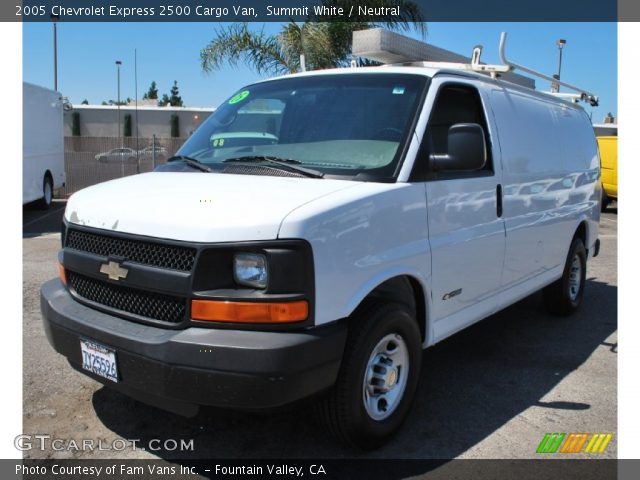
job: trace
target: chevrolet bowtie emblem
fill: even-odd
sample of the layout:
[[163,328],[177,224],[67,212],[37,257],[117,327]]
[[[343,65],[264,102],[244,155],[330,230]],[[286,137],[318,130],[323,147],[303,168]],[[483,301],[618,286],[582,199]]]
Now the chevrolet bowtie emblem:
[[127,269],[120,267],[120,264],[118,262],[110,261],[108,263],[101,265],[100,269],[100,273],[108,275],[108,278],[112,280],[118,280],[126,278],[128,273]]

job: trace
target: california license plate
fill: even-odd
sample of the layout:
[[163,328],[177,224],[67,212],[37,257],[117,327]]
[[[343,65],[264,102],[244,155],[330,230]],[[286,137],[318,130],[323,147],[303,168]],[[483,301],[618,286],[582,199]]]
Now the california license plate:
[[116,360],[116,351],[98,343],[88,340],[80,340],[81,351],[82,355],[82,368],[88,371],[117,383],[118,381],[118,374]]

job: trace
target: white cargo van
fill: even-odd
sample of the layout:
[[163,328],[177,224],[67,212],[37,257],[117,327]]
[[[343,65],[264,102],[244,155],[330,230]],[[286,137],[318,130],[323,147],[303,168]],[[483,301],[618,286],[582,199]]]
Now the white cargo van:
[[331,431],[351,445],[369,449],[384,443],[406,417],[420,377],[422,350],[542,288],[548,309],[566,315],[578,308],[584,295],[587,258],[597,255],[600,190],[598,148],[589,120],[581,106],[474,72],[426,67],[343,68],[292,75],[246,86],[222,104],[185,143],[174,158],[154,172],[104,183],[75,193],[67,204],[60,256],[60,277],[42,287],[43,322],[50,342],[78,371],[143,401],[188,415],[204,404],[247,410],[275,407],[318,395],[318,412]]
[[64,186],[65,180],[63,122],[63,108],[64,100],[60,93],[46,88],[23,82],[23,204],[38,200],[41,207],[48,208],[51,204],[55,190]]

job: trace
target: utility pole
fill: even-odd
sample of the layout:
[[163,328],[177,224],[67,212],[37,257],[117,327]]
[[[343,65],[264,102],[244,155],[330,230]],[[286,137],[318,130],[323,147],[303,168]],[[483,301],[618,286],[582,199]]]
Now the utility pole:
[[121,133],[121,129],[120,106],[120,68],[122,64],[122,61],[116,60],[115,63],[117,67],[117,104],[118,126],[118,138],[122,147]]
[[[554,77],[559,81],[561,77],[562,58],[563,54],[563,49],[566,44],[566,40],[564,39],[558,39],[556,42],[557,47],[558,45],[559,52],[558,69],[557,73]],[[554,88],[552,88],[553,91],[558,92],[560,91],[560,85],[561,84],[557,83]]]
[[134,69],[135,91],[135,119],[136,141],[136,173],[140,173],[139,143],[138,124],[138,92],[137,88],[138,84],[137,77],[137,49],[134,49]]
[[54,66],[54,91],[58,91],[58,74],[57,69],[58,71],[57,48],[57,22],[60,18],[59,15],[53,15],[53,14],[49,16],[53,22],[53,44]]

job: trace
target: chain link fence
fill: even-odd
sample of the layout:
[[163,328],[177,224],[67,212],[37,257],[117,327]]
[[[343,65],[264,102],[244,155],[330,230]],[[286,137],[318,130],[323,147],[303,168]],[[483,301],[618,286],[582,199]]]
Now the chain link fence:
[[182,138],[138,138],[126,137],[122,138],[112,137],[64,137],[65,157],[66,184],[59,195],[66,198],[80,189],[102,182],[131,175],[152,171],[155,166],[163,163],[174,154],[186,139]]

